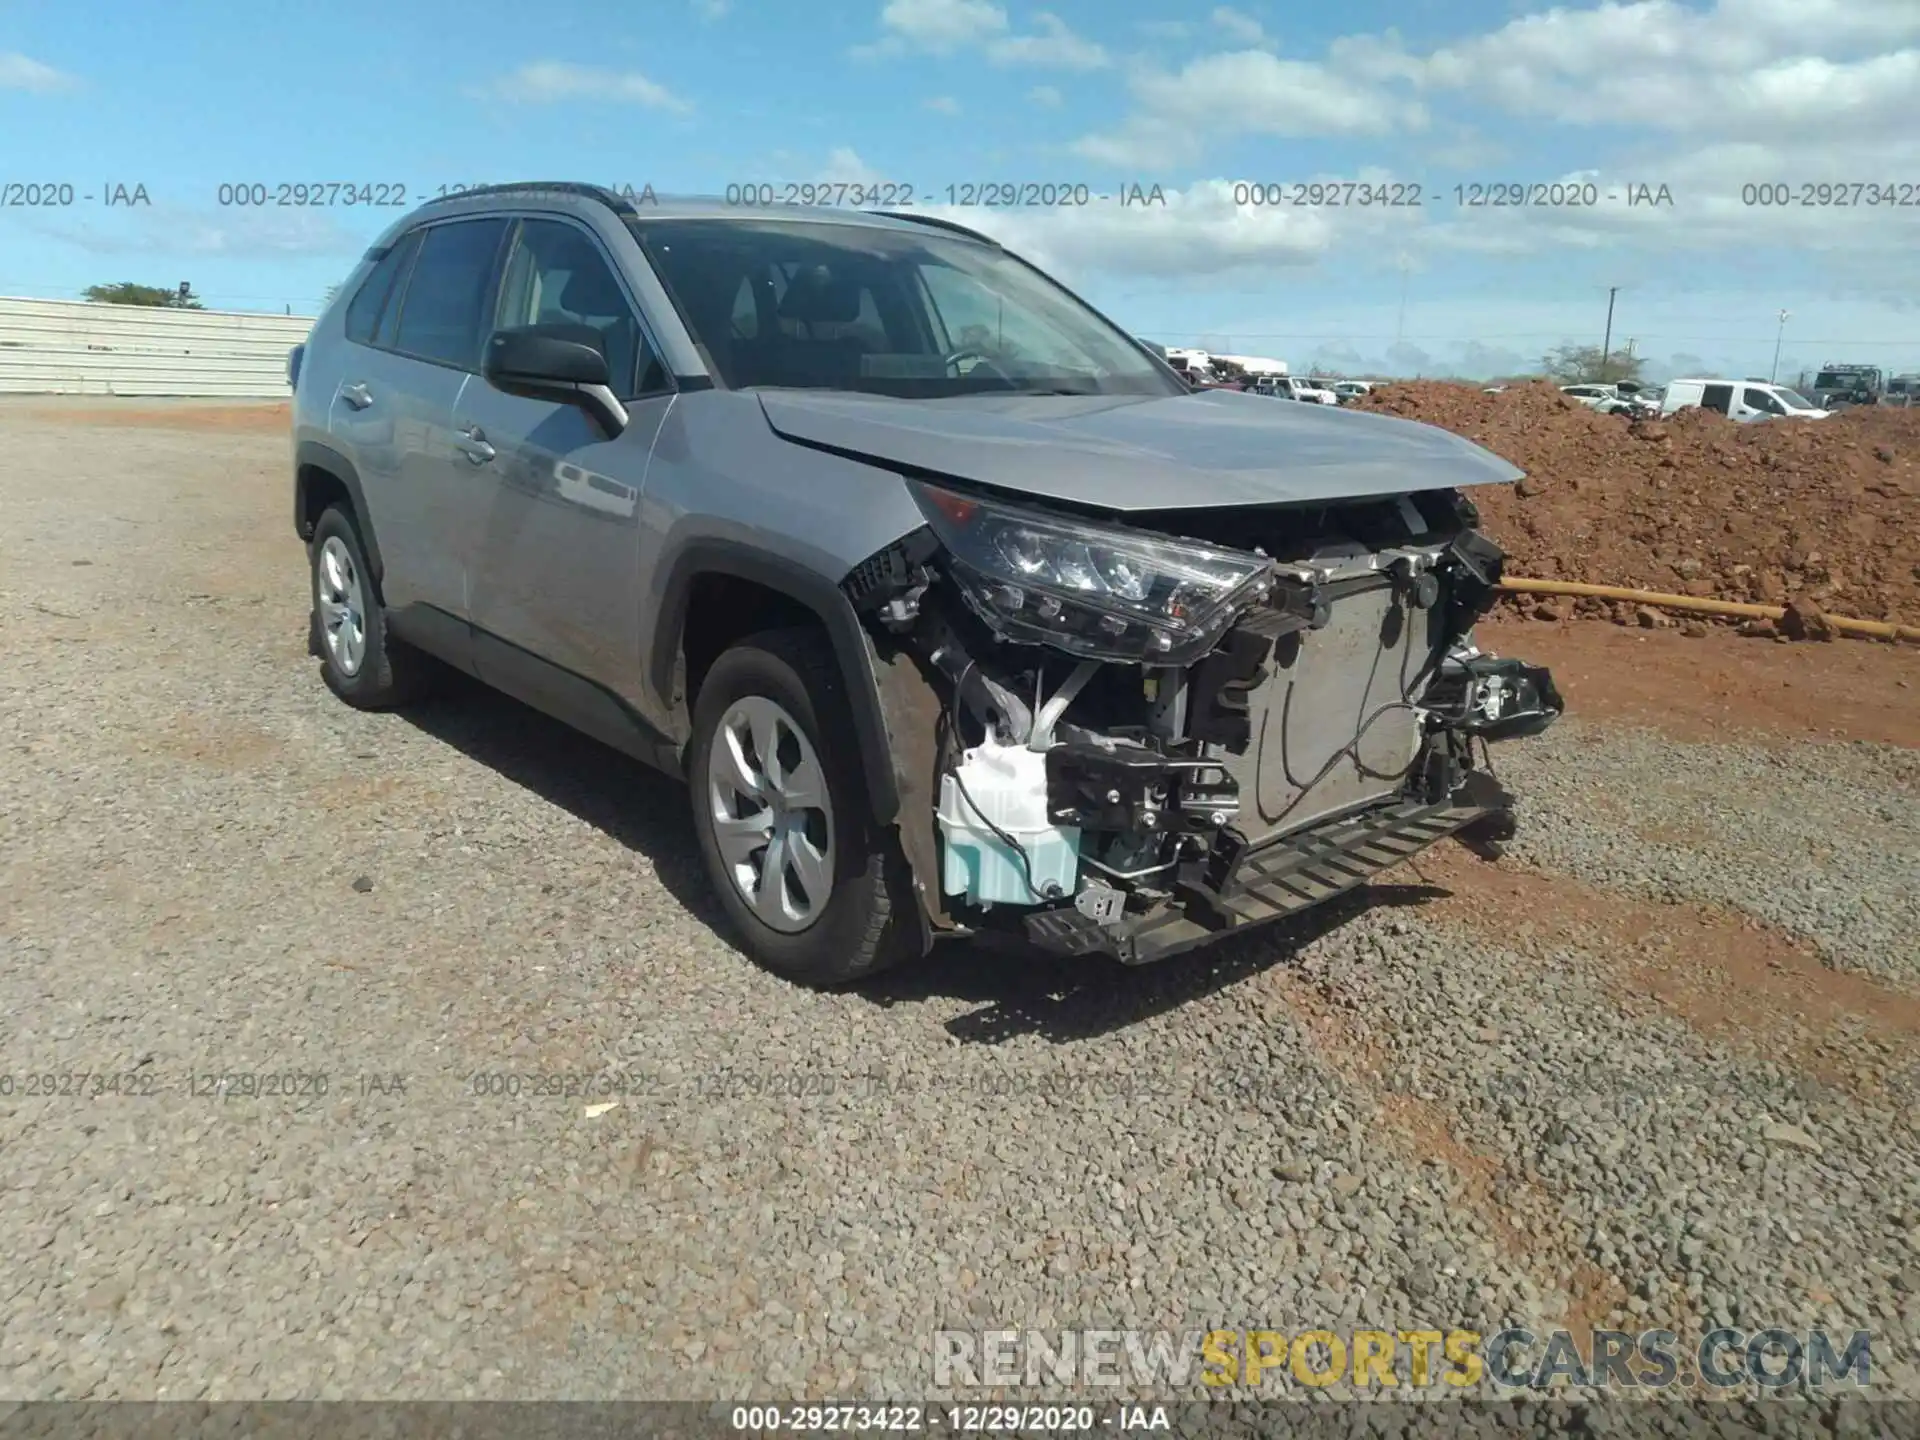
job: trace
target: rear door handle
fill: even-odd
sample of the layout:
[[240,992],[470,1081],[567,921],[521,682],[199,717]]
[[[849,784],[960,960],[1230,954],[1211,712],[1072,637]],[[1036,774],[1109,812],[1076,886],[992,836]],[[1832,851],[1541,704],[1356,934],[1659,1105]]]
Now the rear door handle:
[[343,386],[340,395],[355,410],[364,410],[374,402],[372,394],[366,385],[357,383]]
[[485,440],[484,433],[477,425],[468,427],[458,432],[460,436],[459,447],[475,465],[483,464],[494,459],[498,453],[494,447]]

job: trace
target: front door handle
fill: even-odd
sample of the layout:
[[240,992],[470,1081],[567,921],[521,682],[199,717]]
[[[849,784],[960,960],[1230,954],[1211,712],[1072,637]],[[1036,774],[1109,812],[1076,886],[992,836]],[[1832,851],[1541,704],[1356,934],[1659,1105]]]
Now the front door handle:
[[496,449],[486,441],[483,431],[477,425],[468,427],[458,432],[460,436],[459,446],[473,464],[480,465],[492,460],[498,455]]
[[364,410],[374,402],[372,394],[366,385],[356,383],[343,386],[340,393],[341,398],[353,408],[357,410]]

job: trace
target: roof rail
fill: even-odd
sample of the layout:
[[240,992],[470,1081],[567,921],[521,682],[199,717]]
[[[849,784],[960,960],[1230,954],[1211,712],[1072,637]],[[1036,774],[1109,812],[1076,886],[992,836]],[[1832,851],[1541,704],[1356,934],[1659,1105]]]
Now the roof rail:
[[631,201],[604,186],[579,182],[551,181],[528,181],[478,186],[435,198],[435,203],[481,197],[523,195],[533,192],[558,193],[597,201],[623,217],[636,216],[638,212]]
[[948,219],[910,211],[873,210],[865,212],[880,217],[913,222],[954,232],[1000,248],[1000,243],[984,233]]

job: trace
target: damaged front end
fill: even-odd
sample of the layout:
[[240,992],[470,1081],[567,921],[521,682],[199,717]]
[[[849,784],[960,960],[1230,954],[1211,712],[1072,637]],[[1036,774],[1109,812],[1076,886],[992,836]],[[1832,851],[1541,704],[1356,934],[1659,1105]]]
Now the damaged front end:
[[1548,671],[1479,652],[1471,628],[1492,602],[1503,556],[1458,490],[1437,490],[1329,505],[1261,507],[1096,521],[931,484],[915,484],[928,525],[855,569],[843,585],[875,643],[881,692],[901,795],[901,839],[933,934],[1009,929],[1048,949],[1144,963],[1330,899],[1452,834],[1489,854],[1512,832],[1512,802],[1485,764],[1487,743],[1542,731],[1563,709]]

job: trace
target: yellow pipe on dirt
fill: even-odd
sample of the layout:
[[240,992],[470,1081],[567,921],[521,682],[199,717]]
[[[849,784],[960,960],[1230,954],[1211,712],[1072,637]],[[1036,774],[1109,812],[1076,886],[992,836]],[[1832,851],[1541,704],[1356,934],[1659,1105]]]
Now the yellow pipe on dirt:
[[[1661,608],[1720,615],[1781,620],[1787,611],[1781,607],[1574,582],[1504,577],[1498,582],[1501,590],[1517,593],[1575,596],[1623,601]],[[1823,614],[1825,620],[1836,632],[1878,639],[1920,641],[1920,627]]]

